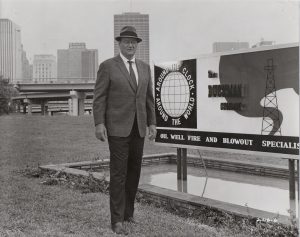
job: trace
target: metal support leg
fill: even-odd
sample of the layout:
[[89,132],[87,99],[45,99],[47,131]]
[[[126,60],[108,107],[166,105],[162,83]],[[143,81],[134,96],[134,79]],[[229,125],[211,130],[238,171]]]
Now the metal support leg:
[[180,180],[181,180],[182,175],[181,174],[182,167],[181,156],[181,148],[177,148],[177,179]]
[[293,159],[289,159],[289,189],[290,199],[295,200],[295,161]]
[[182,159],[182,178],[183,180],[187,180],[187,150],[186,148],[182,148],[182,157],[181,155]]
[[299,180],[300,176],[299,178],[299,168],[300,170],[299,164],[299,160],[296,161],[297,167],[297,179],[296,177],[297,182],[296,180],[297,186],[298,199],[299,201],[299,182],[300,184]]
[[178,191],[183,192],[187,192],[187,149],[185,148],[177,148],[177,187]]

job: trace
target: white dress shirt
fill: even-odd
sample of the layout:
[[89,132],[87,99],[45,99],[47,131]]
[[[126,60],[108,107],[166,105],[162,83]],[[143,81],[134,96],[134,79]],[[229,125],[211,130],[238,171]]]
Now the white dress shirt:
[[130,73],[129,70],[129,65],[128,61],[131,61],[132,63],[132,67],[135,74],[135,76],[137,84],[138,86],[138,73],[135,61],[135,57],[134,57],[130,60],[128,60],[124,55],[123,57],[122,53],[120,53],[120,57],[121,57],[129,73]]

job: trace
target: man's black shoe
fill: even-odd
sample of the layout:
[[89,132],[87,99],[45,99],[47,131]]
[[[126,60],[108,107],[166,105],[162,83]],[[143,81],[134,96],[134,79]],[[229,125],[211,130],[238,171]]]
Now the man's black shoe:
[[121,234],[128,235],[128,232],[123,228],[123,224],[121,222],[117,222],[117,223],[112,224],[112,231],[116,233],[117,234]]

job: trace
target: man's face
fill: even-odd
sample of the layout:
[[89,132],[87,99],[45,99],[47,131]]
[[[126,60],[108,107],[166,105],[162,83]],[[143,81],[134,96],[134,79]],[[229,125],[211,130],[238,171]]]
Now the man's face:
[[137,40],[132,38],[128,38],[124,37],[125,38],[121,38],[121,40],[119,42],[119,47],[122,54],[128,59],[132,59],[137,49]]

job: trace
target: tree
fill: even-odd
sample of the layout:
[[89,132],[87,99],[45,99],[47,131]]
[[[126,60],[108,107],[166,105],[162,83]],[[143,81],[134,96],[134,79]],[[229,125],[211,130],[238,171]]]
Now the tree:
[[4,114],[5,113],[7,114],[12,111],[14,104],[13,100],[12,102],[12,97],[17,95],[18,94],[17,90],[13,87],[13,85],[9,83],[9,80],[0,75],[0,115]]

